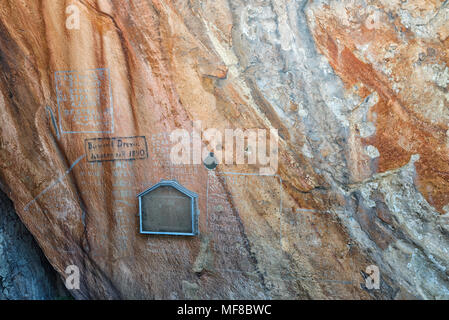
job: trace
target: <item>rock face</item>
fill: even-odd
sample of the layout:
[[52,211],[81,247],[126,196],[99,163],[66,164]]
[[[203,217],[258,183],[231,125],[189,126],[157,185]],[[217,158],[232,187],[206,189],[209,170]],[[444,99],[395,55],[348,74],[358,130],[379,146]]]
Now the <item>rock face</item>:
[[[448,162],[449,78],[449,2],[437,0],[380,1],[231,0],[73,1],[3,1],[0,5],[0,177],[2,188],[13,201],[18,215],[39,243],[50,263],[63,277],[68,264],[80,268],[80,288],[71,292],[76,298],[178,298],[399,299],[403,298],[434,299],[449,298],[448,264],[449,252],[449,166]],[[279,157],[264,171],[268,163],[244,164],[223,161],[213,170],[206,169],[193,151],[193,164],[174,164],[170,155],[175,143],[169,137],[174,132],[203,133],[204,149],[227,154],[234,145],[222,143],[215,149],[205,130],[213,128],[224,133],[226,129],[278,129],[279,140],[269,155]],[[174,179],[198,195],[199,237],[148,235],[140,234],[137,194],[163,179]],[[380,270],[380,289],[366,287],[367,267],[374,265]],[[257,152],[248,147],[244,150],[248,159]]]
[[64,286],[59,277],[49,264],[31,235],[18,218],[14,210],[11,202],[4,193],[0,192],[0,254],[1,258],[0,263],[0,300],[25,299],[41,300],[46,299],[57,299],[66,298],[71,295],[64,288]]

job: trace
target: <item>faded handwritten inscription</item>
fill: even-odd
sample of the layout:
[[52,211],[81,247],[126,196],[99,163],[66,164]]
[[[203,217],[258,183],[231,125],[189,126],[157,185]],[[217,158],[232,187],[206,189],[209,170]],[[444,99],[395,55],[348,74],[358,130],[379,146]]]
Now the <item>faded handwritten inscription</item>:
[[[271,248],[269,238],[274,236],[279,237],[279,229],[276,234],[263,232],[267,226],[262,226],[262,220],[241,221],[242,211],[247,209],[243,206],[238,205],[249,200],[261,216],[270,215],[280,220],[281,204],[281,194],[278,176],[265,176],[241,174],[209,172],[207,198],[208,222],[208,230],[212,238],[212,243],[214,251],[214,263],[217,270],[252,273],[256,272],[255,255],[253,251],[258,251],[257,256],[276,260],[275,256],[271,255],[271,251],[279,251],[278,248]],[[258,198],[247,185],[257,186],[258,193],[266,195],[264,200]],[[240,191],[231,195],[223,186],[234,187]],[[266,271],[272,275],[277,272],[272,269]],[[277,188],[271,190],[268,185],[277,185]],[[258,244],[264,244],[261,248]]]
[[114,133],[113,106],[109,70],[107,69],[93,69],[82,71],[55,71],[55,78],[60,130],[64,133]]

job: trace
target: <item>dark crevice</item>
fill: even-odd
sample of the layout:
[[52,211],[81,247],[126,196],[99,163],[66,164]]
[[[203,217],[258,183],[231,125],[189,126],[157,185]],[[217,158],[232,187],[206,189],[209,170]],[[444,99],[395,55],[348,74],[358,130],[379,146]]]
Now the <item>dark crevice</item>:
[[25,299],[41,300],[48,299],[64,299],[71,298],[70,294],[66,289],[60,277],[47,260],[41,249],[31,234],[26,228],[17,215],[10,199],[0,189],[0,300]]

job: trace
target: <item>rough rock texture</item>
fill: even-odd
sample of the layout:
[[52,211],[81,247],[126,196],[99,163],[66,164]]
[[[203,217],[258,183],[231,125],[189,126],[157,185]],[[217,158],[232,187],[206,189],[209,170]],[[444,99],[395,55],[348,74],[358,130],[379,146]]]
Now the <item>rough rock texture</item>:
[[[376,1],[234,0],[62,1],[3,1],[0,6],[0,179],[18,214],[41,246],[52,265],[62,276],[69,263],[80,267],[82,288],[71,293],[78,298],[231,298],[428,299],[449,298],[448,263],[449,161],[448,157],[449,81],[449,3],[441,0]],[[170,148],[168,134],[178,127],[191,131],[193,122],[200,120],[203,128],[275,128],[279,130],[279,176],[241,175],[260,172],[257,165],[221,165],[209,173],[202,165],[176,166],[167,161]],[[194,238],[139,235],[136,195],[161,179],[174,178],[199,195],[200,236]],[[148,143],[148,157],[129,161],[90,161],[86,138],[145,136]],[[101,96],[95,105],[94,122],[66,111],[69,79],[61,71],[74,71],[85,79],[100,73]],[[379,290],[366,290],[363,272],[372,264],[379,266],[382,284]],[[76,4],[80,11],[80,30],[67,28],[66,6]]]
[[71,295],[64,288],[64,286],[59,277],[49,264],[32,236],[21,222],[14,211],[13,205],[3,192],[0,191],[0,285],[0,300],[25,299],[41,300],[44,299],[57,299],[66,298]]

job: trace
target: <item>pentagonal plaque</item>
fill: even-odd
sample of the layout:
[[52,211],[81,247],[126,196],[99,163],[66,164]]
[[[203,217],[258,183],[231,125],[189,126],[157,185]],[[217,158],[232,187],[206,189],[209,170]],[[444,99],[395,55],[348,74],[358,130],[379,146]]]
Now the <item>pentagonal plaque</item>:
[[174,180],[162,180],[162,181],[143,192],[138,195],[139,201],[140,223],[140,232],[146,234],[160,234],[183,235],[196,235],[198,232],[197,221],[198,217],[197,210],[197,194],[186,189]]

